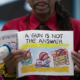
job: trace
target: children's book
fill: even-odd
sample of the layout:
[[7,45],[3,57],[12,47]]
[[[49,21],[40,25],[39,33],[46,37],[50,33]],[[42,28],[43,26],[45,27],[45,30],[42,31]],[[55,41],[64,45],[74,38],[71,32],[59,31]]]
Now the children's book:
[[17,33],[18,37],[18,49],[20,49],[24,50],[25,54],[24,59],[20,62],[18,64],[18,69],[17,67],[18,71],[17,70],[18,74],[18,77],[22,77],[28,75],[41,75],[56,76],[54,75],[63,76],[69,76],[74,75],[74,66],[71,55],[71,51],[73,51],[73,31],[51,31],[45,30],[47,31],[39,30],[30,30],[26,31],[22,31]]
[[[3,44],[10,43],[13,47],[13,49],[11,50],[20,49],[24,50],[25,54],[23,60],[18,63],[17,69],[17,73],[18,77],[22,77],[28,75],[41,75],[56,76],[54,75],[63,76],[70,76],[74,75],[74,64],[72,60],[71,53],[72,50],[73,52],[73,46],[74,48],[73,41],[74,43],[73,38],[73,31],[51,31],[45,30],[47,31],[39,30],[28,30],[19,32],[15,30],[11,30],[7,31],[1,31],[0,34],[0,46],[5,45]],[[0,62],[2,62],[1,60]]]

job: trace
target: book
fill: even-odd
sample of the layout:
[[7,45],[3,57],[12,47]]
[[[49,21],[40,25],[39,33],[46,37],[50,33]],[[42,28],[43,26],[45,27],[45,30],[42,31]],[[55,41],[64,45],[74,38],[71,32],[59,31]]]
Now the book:
[[[19,31],[21,32],[15,31],[9,31],[7,32],[7,31],[4,33],[9,33],[8,34],[10,37],[11,33],[16,35],[17,36],[10,39],[2,41],[3,43],[1,44],[8,42],[15,42],[13,43],[12,43],[14,47],[14,51],[16,49],[20,49],[24,50],[25,54],[24,59],[18,63],[17,68],[17,76],[18,78],[21,77],[28,75],[41,75],[56,76],[54,75],[63,76],[70,76],[74,75],[74,65],[71,55],[71,50],[72,52],[74,47],[73,42],[74,42],[73,37],[73,31],[51,31],[45,30],[47,31],[39,30],[28,30],[24,31]],[[1,34],[4,36],[8,36],[5,34]],[[0,38],[0,44],[1,42],[1,36]],[[3,33],[2,31],[1,33]]]
[[54,75],[63,76],[67,76],[74,75],[73,60],[72,62],[71,52],[73,49],[73,31],[47,31],[35,30],[32,30],[28,31],[23,31],[18,33],[18,49],[21,49],[25,51],[24,61],[23,59],[22,61],[18,63],[18,77],[21,77],[27,75],[41,75],[56,76]]
[[[13,50],[18,49],[17,38],[17,32],[19,31],[15,30],[9,30],[5,31],[0,31],[0,46],[2,46],[7,43],[11,43],[13,47],[12,51]],[[0,62],[3,62],[3,60],[0,60]]]

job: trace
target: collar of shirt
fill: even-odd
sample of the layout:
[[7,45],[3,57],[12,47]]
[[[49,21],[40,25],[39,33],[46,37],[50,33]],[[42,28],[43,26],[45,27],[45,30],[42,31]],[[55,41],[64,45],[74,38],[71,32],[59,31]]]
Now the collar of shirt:
[[[57,26],[56,14],[55,10],[53,14],[53,15],[49,20],[44,23],[46,25],[47,25],[50,30],[57,30],[58,27]],[[30,17],[30,22],[28,26],[28,30],[34,30],[40,25],[40,21],[35,17],[33,13],[32,13]]]

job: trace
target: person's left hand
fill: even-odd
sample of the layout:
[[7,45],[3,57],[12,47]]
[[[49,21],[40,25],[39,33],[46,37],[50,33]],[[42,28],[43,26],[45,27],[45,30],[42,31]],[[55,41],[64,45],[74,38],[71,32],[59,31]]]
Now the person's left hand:
[[78,53],[74,51],[70,52],[72,53],[72,58],[75,64],[74,66],[74,70],[78,73],[80,73],[80,51],[79,49]]

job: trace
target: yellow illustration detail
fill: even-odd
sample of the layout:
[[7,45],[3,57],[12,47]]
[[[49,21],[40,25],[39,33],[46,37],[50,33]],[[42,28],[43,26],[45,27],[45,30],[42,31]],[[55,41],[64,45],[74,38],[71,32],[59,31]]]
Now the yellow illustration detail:
[[68,44],[56,44],[44,43],[25,43],[27,44],[23,44],[21,47],[21,49],[25,50],[30,47],[39,48],[44,48],[49,47],[47,48],[56,47],[62,46],[67,47],[70,45]]
[[21,71],[22,73],[33,72],[61,72],[59,73],[64,72],[70,73],[69,72],[69,67],[68,66],[58,67],[51,67],[43,68],[41,67],[37,68],[33,67],[35,66],[33,63],[32,65],[22,66]]

